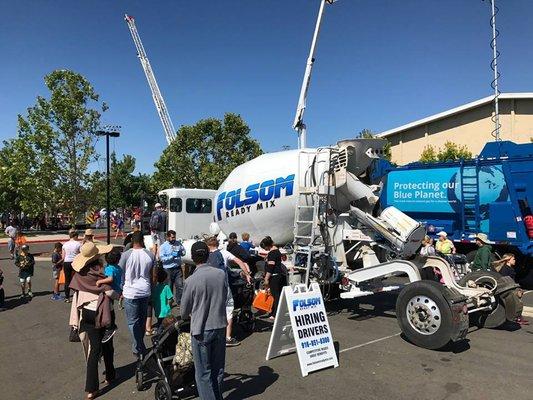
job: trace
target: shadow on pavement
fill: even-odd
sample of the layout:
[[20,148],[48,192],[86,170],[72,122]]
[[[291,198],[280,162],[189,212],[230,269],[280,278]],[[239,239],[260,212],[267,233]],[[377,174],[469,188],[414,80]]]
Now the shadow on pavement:
[[495,329],[507,331],[509,332],[513,332],[521,329],[522,327],[521,325],[515,322],[507,320],[504,324],[497,328]]
[[18,295],[16,296],[10,296],[8,299],[7,297],[3,306],[6,310],[10,310],[18,307],[29,302],[29,300],[25,298],[21,299],[20,299]]
[[[466,351],[470,349],[469,339],[465,339],[455,342],[451,342],[446,345],[442,348],[433,350],[433,351],[445,353],[451,353],[458,354]],[[405,341],[411,345],[416,346],[410,342],[404,333],[401,333],[400,337]],[[443,361],[451,361],[446,359],[440,359]]]
[[[33,297],[49,296],[52,295],[53,292],[48,290],[49,291],[45,291],[33,292]],[[16,298],[17,300],[20,296],[20,294],[15,294],[17,295],[7,296],[5,299],[5,300],[14,299]],[[24,301],[22,302],[26,302],[28,301]]]
[[[32,299],[28,297],[20,298],[19,294],[15,295],[11,296],[5,297],[5,301],[3,306],[7,312],[8,309],[9,310],[14,309],[25,304],[30,303]],[[42,291],[40,292],[33,292],[33,297],[37,297],[50,295],[53,293],[50,291]]]
[[253,330],[251,331],[244,328],[239,323],[234,325],[234,335],[239,341],[243,341],[249,337],[254,333],[259,332],[264,332],[271,331],[273,327],[273,323],[269,321],[265,321],[264,319],[256,318]]
[[358,299],[337,299],[332,301],[327,304],[327,308],[328,316],[344,313],[349,313],[348,319],[353,320],[360,321],[378,317],[396,318],[395,314],[396,298],[396,294],[388,293],[380,293],[372,296],[368,296]]
[[259,366],[257,375],[237,374],[226,374],[224,382],[224,392],[232,391],[224,398],[227,400],[240,400],[263,394],[267,388],[277,381],[279,377],[279,374],[275,373],[271,367],[265,366]]
[[133,362],[117,368],[116,369],[117,378],[108,385],[101,388],[99,392],[100,396],[105,394],[111,391],[116,387],[127,381],[132,378],[135,374],[136,362]]

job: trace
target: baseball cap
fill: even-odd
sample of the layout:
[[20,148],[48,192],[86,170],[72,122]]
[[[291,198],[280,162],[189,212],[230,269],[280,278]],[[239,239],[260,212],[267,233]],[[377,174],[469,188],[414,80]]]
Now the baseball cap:
[[156,203],[154,207],[157,208],[158,208],[162,207],[161,203],[157,202],[159,203]]
[[207,245],[204,241],[197,241],[192,245],[191,249],[191,253],[192,257],[198,256],[200,257],[204,257],[208,255],[209,255],[209,249]]
[[231,232],[229,235],[229,239],[237,239],[237,234],[235,232]]

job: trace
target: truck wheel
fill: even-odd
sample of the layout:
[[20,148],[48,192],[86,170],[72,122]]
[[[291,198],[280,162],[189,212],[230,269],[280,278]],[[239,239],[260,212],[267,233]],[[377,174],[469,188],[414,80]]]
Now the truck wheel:
[[444,287],[438,283],[429,281],[419,281],[407,285],[399,294],[396,304],[396,313],[398,322],[402,331],[409,341],[420,347],[428,349],[438,349],[443,347],[449,343],[452,339],[452,312],[449,304],[443,294]]
[[[497,328],[506,322],[506,309],[505,304],[499,296],[496,296],[497,303],[496,304],[491,311],[483,311],[472,313],[470,316],[471,323],[481,328]],[[462,286],[467,286],[467,282],[470,280],[474,281],[477,285],[492,289],[494,288],[494,280],[498,281],[501,277],[501,275],[492,271],[474,271],[461,278],[457,283]]]

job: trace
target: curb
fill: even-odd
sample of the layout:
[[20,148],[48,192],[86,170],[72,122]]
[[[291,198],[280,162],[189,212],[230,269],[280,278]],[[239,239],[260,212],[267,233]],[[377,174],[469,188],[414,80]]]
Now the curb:
[[[68,241],[68,237],[64,238],[47,239],[39,240],[35,240],[27,239],[26,243],[29,244],[53,243],[58,242],[63,242]],[[108,235],[96,235],[95,234],[94,239],[106,239]],[[4,246],[4,244],[7,248],[7,242],[5,243],[0,243],[0,246]]]

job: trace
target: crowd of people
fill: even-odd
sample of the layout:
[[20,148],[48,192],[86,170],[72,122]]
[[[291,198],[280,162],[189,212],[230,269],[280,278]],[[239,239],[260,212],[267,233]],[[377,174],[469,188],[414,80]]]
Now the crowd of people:
[[[190,320],[190,339],[197,387],[201,399],[221,399],[226,348],[240,345],[233,332],[234,296],[232,286],[237,279],[253,286],[259,276],[264,287],[274,299],[271,311],[266,317],[273,321],[276,315],[282,290],[288,283],[288,271],[285,265],[286,251],[277,247],[270,236],[265,236],[257,246],[251,242],[249,234],[242,232],[240,241],[235,232],[230,233],[226,246],[222,246],[216,235],[194,243],[189,255],[174,230],[166,230],[166,215],[160,204],[157,204],[150,220],[151,246],[146,248],[139,223],[132,224],[132,230],[124,239],[124,246],[102,245],[95,243],[93,230],[87,228],[81,240],[76,230],[69,231],[69,241],[55,243],[51,255],[51,266],[53,283],[51,300],[71,303],[69,323],[71,341],[82,341],[87,365],[85,389],[87,399],[95,398],[99,393],[98,364],[101,356],[104,360],[105,380],[108,384],[117,378],[114,366],[114,350],[113,337],[118,328],[116,321],[116,304],[123,310],[131,341],[131,350],[134,357],[140,361],[147,352],[144,339],[159,332],[166,319],[172,316]],[[7,223],[5,228],[10,255],[18,269],[22,298],[32,298],[32,283],[35,261],[26,243],[20,239],[20,230],[14,223]],[[509,252],[496,262],[487,236],[481,233],[476,236],[477,250],[471,264],[472,270],[489,270],[516,279],[516,257]],[[445,232],[438,232],[436,243],[427,235],[419,253],[423,256],[456,254],[456,248]],[[182,263],[185,255],[195,263],[191,270]],[[0,308],[3,301],[2,274],[0,270]],[[522,325],[529,323],[518,315],[515,321]],[[519,301],[521,293],[518,289],[515,293]],[[259,260],[264,266],[258,271]]]
[[[496,259],[489,239],[487,235],[483,233],[478,233],[475,237],[475,241],[477,248],[469,265],[470,271],[489,271],[494,272],[503,277],[508,276],[515,282],[517,281],[516,260],[515,254],[509,253],[504,253],[500,259]],[[453,259],[447,258],[457,253],[454,243],[448,238],[446,232],[442,231],[437,234],[437,241],[433,245],[433,239],[426,235],[423,241],[420,251],[420,255],[424,257],[439,255],[449,259],[453,263]],[[512,292],[512,301],[516,303],[517,315],[513,316],[514,321],[520,325],[529,325],[529,321],[523,318],[522,314],[523,306],[521,299],[524,291],[519,288]],[[440,282],[444,283],[441,273],[436,269],[435,273]]]
[[[234,279],[240,279],[249,284],[253,283],[257,260],[265,259],[265,287],[270,290],[276,301],[269,318],[274,318],[282,287],[286,284],[286,268],[282,267],[282,256],[269,236],[261,241],[262,257],[253,254],[251,250],[254,246],[247,233],[243,233],[241,242],[235,233],[230,234],[227,248],[221,248],[219,239],[215,236],[196,242],[188,255],[195,265],[190,272],[181,261],[187,252],[173,230],[164,231],[155,217],[151,220],[152,246],[146,249],[143,236],[137,224],[125,239],[125,246],[102,245],[94,242],[94,232],[88,228],[81,239],[76,229],[68,231],[69,239],[63,243],[54,243],[50,258],[53,284],[51,300],[71,303],[69,322],[71,341],[80,341],[85,352],[86,370],[85,390],[87,399],[95,398],[99,392],[99,358],[103,358],[105,382],[109,384],[117,378],[114,363],[114,350],[113,337],[118,328],[116,322],[117,304],[123,310],[131,341],[131,350],[134,357],[140,361],[147,352],[144,339],[158,331],[166,319],[174,315],[190,321],[191,347],[198,393],[202,399],[221,399],[226,347],[238,346],[240,342],[235,337],[233,331],[234,297],[231,289]],[[16,229],[10,225],[5,228],[10,235],[10,252],[19,271],[22,298],[32,298],[31,283],[35,262],[27,244],[16,245]],[[158,204],[155,215],[161,210]]]

